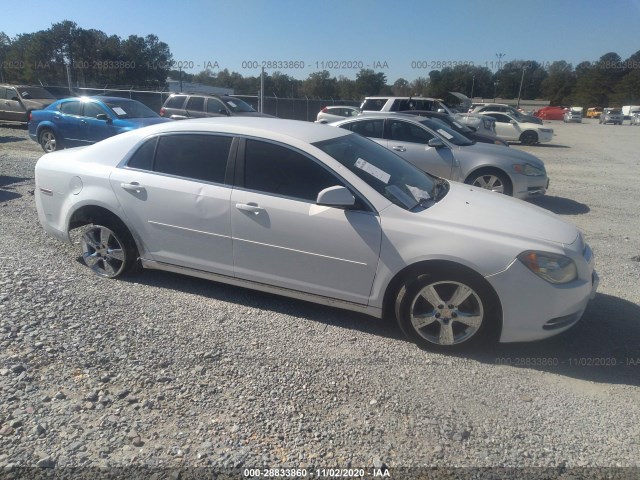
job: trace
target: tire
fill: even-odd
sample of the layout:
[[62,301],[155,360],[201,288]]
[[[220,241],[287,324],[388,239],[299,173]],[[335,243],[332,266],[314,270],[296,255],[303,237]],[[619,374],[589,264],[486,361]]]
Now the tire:
[[38,136],[39,142],[41,146],[45,153],[50,153],[54,151],[58,150],[62,147],[55,134],[50,128],[45,128],[41,130]]
[[495,169],[481,169],[472,173],[465,181],[465,183],[474,186],[510,196],[512,195],[512,185],[508,176],[502,171]]
[[520,140],[521,144],[526,145],[534,145],[538,143],[538,136],[536,132],[529,131],[525,131],[520,137]]
[[96,224],[92,225],[82,233],[81,239],[82,257],[83,262],[98,276],[108,278],[116,278],[129,272],[137,265],[138,252],[133,239],[126,227],[118,221],[110,221],[100,225]]
[[423,349],[448,352],[464,349],[476,344],[496,342],[498,338],[501,320],[501,311],[496,294],[482,277],[461,267],[449,266],[420,276],[402,287],[397,296],[395,308],[397,321],[404,335]]

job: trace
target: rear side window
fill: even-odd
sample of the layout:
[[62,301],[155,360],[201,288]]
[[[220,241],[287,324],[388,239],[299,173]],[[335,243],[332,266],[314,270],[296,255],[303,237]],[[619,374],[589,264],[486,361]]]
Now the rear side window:
[[373,138],[383,138],[383,119],[379,119],[377,120],[367,120],[352,122],[340,126],[343,128],[366,137]]
[[153,170],[153,161],[156,143],[157,143],[157,138],[152,138],[144,143],[134,154],[129,161],[127,165],[130,168],[145,170],[149,171]]
[[165,108],[182,108],[184,104],[186,97],[185,95],[177,95],[179,96],[174,96],[169,98],[165,104]]
[[59,108],[60,112],[70,115],[81,115],[81,105],[79,101],[72,101],[61,104]]
[[226,167],[232,138],[212,135],[187,134],[189,135],[170,135],[149,139],[133,154],[127,164],[129,168],[168,174],[203,181],[215,183],[224,183]]
[[155,156],[154,171],[201,181],[224,184],[225,174],[232,138],[223,136],[194,134],[186,134],[184,135],[167,135],[159,138]]
[[361,110],[366,111],[381,111],[387,100],[388,99],[366,99],[362,105]]
[[204,97],[190,97],[187,103],[186,109],[188,110],[197,111],[204,111]]
[[331,186],[342,185],[341,181],[326,169],[313,160],[291,149],[266,142],[254,140],[246,140],[244,188],[265,193],[294,198],[306,201],[315,202],[320,191]]

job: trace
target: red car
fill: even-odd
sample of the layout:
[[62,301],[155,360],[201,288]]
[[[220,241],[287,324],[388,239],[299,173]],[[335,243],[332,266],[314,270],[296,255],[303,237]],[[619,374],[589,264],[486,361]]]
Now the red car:
[[544,120],[563,120],[565,112],[569,110],[567,107],[557,106],[548,106],[540,109],[534,112],[534,116]]

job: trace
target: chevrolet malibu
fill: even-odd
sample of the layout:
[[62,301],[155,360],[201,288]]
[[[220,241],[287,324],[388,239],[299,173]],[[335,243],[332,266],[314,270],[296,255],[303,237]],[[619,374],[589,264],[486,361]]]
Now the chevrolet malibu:
[[39,219],[45,230],[60,241],[71,242],[70,230],[79,229],[82,260],[97,276],[111,278],[122,276],[137,266],[180,273],[338,307],[378,317],[395,319],[406,336],[424,348],[449,351],[480,342],[511,342],[537,340],[562,332],[579,321],[598,284],[592,252],[577,228],[544,209],[472,186],[432,177],[375,142],[346,130],[312,123],[266,118],[211,118],[161,124],[124,133],[88,147],[49,153],[37,161],[35,198]]

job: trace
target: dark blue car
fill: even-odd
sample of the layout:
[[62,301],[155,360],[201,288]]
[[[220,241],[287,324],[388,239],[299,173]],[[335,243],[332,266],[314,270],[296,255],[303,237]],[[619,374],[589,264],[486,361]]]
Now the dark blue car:
[[126,98],[98,96],[94,97],[75,97],[63,99],[53,103],[45,109],[32,111],[28,125],[30,137],[41,145],[44,151],[48,153],[63,148],[89,145],[109,137],[131,130],[158,123],[171,121],[160,116],[140,102]]

